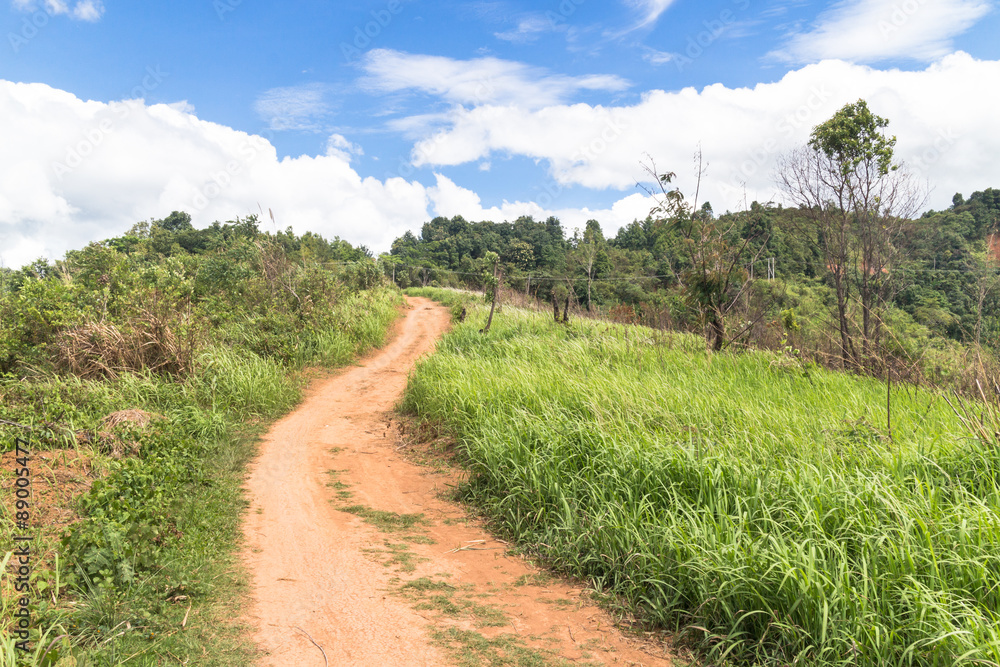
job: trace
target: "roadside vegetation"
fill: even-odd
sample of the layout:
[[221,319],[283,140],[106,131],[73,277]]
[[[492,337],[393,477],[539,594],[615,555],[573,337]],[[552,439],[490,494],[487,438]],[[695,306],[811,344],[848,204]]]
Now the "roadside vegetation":
[[[0,432],[4,452],[13,450],[15,436],[27,441],[32,453],[32,517],[27,531],[17,527],[6,495],[0,515],[0,554],[11,553],[15,534],[32,537],[32,654],[28,665],[152,665],[175,659],[179,664],[246,665],[256,650],[237,621],[246,587],[236,556],[245,504],[240,486],[258,434],[299,400],[301,386],[320,369],[341,366],[382,342],[402,303],[398,291],[386,285],[364,250],[309,234],[261,233],[254,217],[195,231],[187,215],[178,212],[166,219],[136,225],[127,235],[72,252],[54,265],[43,261],[0,275]],[[4,559],[0,624],[0,665],[14,665],[12,565]],[[4,488],[14,469],[11,453],[4,453]],[[79,463],[69,484],[67,462]]]
[[941,665],[1000,663],[997,611],[1000,606],[1000,446],[994,434],[1000,427],[987,409],[979,438],[967,428],[984,410],[940,393],[829,371],[789,353],[758,351],[712,353],[699,336],[583,319],[558,325],[550,315],[505,307],[486,336],[480,333],[489,311],[466,296],[439,290],[438,298],[466,308],[468,314],[411,375],[402,409],[455,439],[472,473],[460,494],[487,515],[495,530],[560,571],[582,578],[629,607],[643,623],[675,631],[716,664]]

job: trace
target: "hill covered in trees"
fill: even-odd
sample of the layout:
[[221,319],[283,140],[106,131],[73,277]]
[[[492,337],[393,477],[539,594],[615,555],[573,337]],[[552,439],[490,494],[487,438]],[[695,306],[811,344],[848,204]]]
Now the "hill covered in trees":
[[[614,310],[640,321],[667,321],[683,326],[698,327],[697,316],[684,302],[682,274],[692,267],[685,254],[683,235],[666,221],[650,216],[620,228],[614,237],[605,238],[598,220],[589,220],[583,230],[566,230],[556,217],[538,222],[528,215],[512,222],[470,221],[459,216],[436,218],[424,224],[418,236],[410,232],[396,239],[389,253],[380,258],[399,286],[430,285],[481,287],[486,252],[498,253],[507,286],[546,301],[563,287],[582,309]],[[989,188],[966,198],[956,193],[951,207],[942,211],[928,211],[906,222],[898,240],[899,263],[893,267],[891,305],[898,311],[936,335],[963,342],[981,341],[995,347],[1000,329],[1000,303],[995,279],[1000,248],[995,236],[1000,219],[1000,189]],[[718,221],[735,243],[751,239],[739,258],[745,281],[766,281],[783,292],[772,304],[782,310],[801,304],[805,293],[816,292],[821,301],[828,277],[817,238],[801,229],[808,221],[807,211],[754,202],[748,212],[715,214],[708,202],[699,209],[699,214]]]

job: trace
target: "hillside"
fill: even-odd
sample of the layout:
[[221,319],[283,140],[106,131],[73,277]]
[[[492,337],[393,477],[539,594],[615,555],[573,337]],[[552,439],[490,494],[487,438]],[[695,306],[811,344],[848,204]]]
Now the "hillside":
[[[366,256],[345,243],[312,235],[262,234],[252,218],[194,231],[185,215],[136,226],[130,234],[72,252],[56,263],[40,262],[4,275],[0,287],[0,437],[3,443],[3,502],[0,506],[1,600],[0,665],[38,664],[119,665],[158,665],[168,658],[200,664],[247,665],[258,651],[237,621],[245,584],[235,558],[246,501],[242,489],[245,467],[254,454],[256,436],[272,421],[301,401],[301,389],[310,377],[346,364],[384,341],[401,301],[398,291],[383,284],[373,264],[337,264],[342,254]],[[22,605],[28,614],[28,638],[18,635]],[[26,543],[30,554],[13,556]]]
[[[882,382],[827,371],[784,353],[711,354],[697,336],[586,320],[556,325],[549,316],[505,307],[486,336],[480,333],[487,309],[466,304],[468,317],[411,376],[403,408],[454,439],[472,474],[460,493],[488,516],[495,531],[558,570],[581,578],[627,606],[650,626],[673,629],[717,664],[725,657],[737,664],[882,665],[988,664],[1000,659],[996,620],[1000,582],[1000,491],[996,440],[971,437],[945,397],[906,386],[888,389]],[[988,411],[987,433],[1000,426]],[[455,302],[455,295],[438,292],[436,297]]]

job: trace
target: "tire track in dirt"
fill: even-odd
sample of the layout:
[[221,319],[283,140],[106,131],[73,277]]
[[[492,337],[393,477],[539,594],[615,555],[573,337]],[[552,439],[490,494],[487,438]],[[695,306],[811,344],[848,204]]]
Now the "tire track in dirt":
[[449,325],[449,311],[426,299],[408,298],[408,308],[389,345],[339,374],[316,383],[296,410],[277,422],[263,440],[246,482],[250,507],[244,522],[246,545],[243,556],[253,585],[248,620],[256,627],[255,640],[265,653],[260,665],[405,666],[455,665],[457,653],[475,657],[477,651],[500,650],[504,656],[532,650],[552,664],[670,665],[664,647],[621,636],[607,614],[585,601],[582,590],[551,580],[520,559],[506,555],[505,548],[455,504],[439,497],[455,477],[411,462],[398,453],[393,408],[404,390],[407,374],[419,357],[429,352]]

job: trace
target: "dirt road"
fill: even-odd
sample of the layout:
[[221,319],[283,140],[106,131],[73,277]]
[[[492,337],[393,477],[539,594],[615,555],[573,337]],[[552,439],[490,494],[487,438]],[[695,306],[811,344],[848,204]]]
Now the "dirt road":
[[253,585],[250,621],[257,627],[256,641],[265,653],[259,664],[287,666],[407,666],[460,664],[485,664],[501,655],[513,664],[563,665],[562,660],[609,665],[670,665],[662,649],[620,635],[607,615],[588,602],[583,590],[556,582],[518,558],[506,555],[504,545],[494,540],[458,506],[442,498],[456,474],[413,463],[397,450],[399,438],[392,409],[404,390],[407,374],[417,359],[430,350],[449,325],[448,311],[425,299],[409,298],[409,307],[389,344],[354,367],[314,385],[301,406],[272,427],[246,481],[251,506],[244,527],[247,540],[245,559]]

